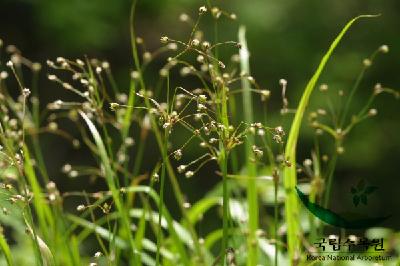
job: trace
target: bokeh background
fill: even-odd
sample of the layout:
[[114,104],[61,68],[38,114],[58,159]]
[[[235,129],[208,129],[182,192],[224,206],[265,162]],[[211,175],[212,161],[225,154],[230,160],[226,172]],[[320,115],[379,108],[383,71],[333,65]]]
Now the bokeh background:
[[[400,2],[396,0],[356,0],[352,1],[300,0],[214,0],[214,4],[238,15],[238,21],[231,23],[222,22],[220,26],[220,40],[237,40],[237,31],[240,24],[246,25],[251,61],[252,74],[262,86],[272,91],[271,108],[271,125],[277,124],[282,120],[278,115],[281,102],[278,80],[283,77],[289,81],[288,91],[290,106],[295,107],[304,87],[333,38],[350,18],[362,14],[382,14],[378,18],[363,20],[354,26],[338,48],[320,81],[328,83],[332,91],[349,91],[362,67],[362,60],[384,43],[390,46],[390,54],[379,56],[368,71],[351,108],[355,113],[369,97],[375,83],[379,82],[388,87],[396,89],[400,87],[400,19]],[[85,55],[109,61],[119,85],[128,88],[129,74],[133,65],[130,54],[129,27],[130,0],[0,0],[0,36],[6,44],[15,44],[27,58],[43,63],[60,55],[67,58],[81,58]],[[352,207],[350,189],[361,177],[380,188],[371,198],[369,206],[358,206],[361,211],[372,214],[392,214],[386,225],[400,230],[399,170],[400,148],[400,110],[399,101],[390,96],[382,96],[374,103],[379,115],[359,125],[346,141],[346,152],[340,158],[335,177],[332,208],[340,212],[347,212]],[[194,17],[204,1],[196,0],[142,0],[137,7],[136,28],[139,36],[143,37],[150,51],[160,46],[159,37],[165,35],[185,40],[190,32],[190,27],[178,21],[179,15],[184,12]],[[87,157],[84,152],[75,150],[67,143],[54,136],[44,135],[42,139],[45,157],[51,177],[55,180],[62,191],[84,189],[91,191],[102,188],[102,183],[92,183],[87,180],[70,180],[61,173],[60,169],[65,162],[84,164]],[[216,169],[211,166],[202,170],[203,176],[184,182],[184,189],[193,201],[203,196],[219,179],[211,174]],[[43,106],[48,102],[62,97],[64,91],[47,81],[44,74],[39,88]],[[312,144],[312,132],[305,123],[299,148],[299,159],[307,158]],[[151,141],[145,153],[147,165],[143,165],[143,170],[159,159],[151,157],[157,147]],[[312,102],[312,108],[325,107],[325,101],[319,93],[315,93]],[[201,24],[207,35],[212,29],[211,19]],[[161,67],[163,60],[159,61],[154,68]]]

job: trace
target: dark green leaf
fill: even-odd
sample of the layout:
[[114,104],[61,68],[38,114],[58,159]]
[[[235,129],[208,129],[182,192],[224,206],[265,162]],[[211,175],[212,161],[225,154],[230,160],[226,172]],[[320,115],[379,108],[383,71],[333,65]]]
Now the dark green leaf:
[[357,189],[355,187],[351,187],[351,192],[352,194],[356,194],[357,193]]
[[360,201],[360,197],[357,195],[356,194],[353,198],[353,203],[355,206],[359,206],[358,205]]
[[366,194],[362,194],[361,197],[361,202],[365,205],[367,205],[367,198]]
[[367,194],[370,194],[377,190],[379,188],[375,186],[368,186],[365,190],[366,195]]

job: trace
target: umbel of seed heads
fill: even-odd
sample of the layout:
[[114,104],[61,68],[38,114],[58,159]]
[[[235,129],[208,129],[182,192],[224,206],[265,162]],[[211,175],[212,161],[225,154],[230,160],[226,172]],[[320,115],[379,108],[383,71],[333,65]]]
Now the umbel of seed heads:
[[[239,43],[231,41],[223,43],[219,43],[212,46],[209,42],[205,41],[200,41],[200,39],[196,36],[196,32],[199,20],[198,20],[193,28],[192,33],[188,42],[184,42],[172,39],[167,36],[162,36],[160,39],[161,43],[170,45],[171,44],[177,44],[182,45],[184,49],[178,55],[173,58],[169,58],[167,65],[160,70],[160,76],[166,76],[168,72],[169,68],[177,64],[177,59],[188,50],[193,50],[198,54],[197,61],[203,64],[202,66],[202,70],[206,70],[207,64],[205,64],[207,60],[211,63],[217,63],[218,66],[223,69],[225,68],[225,64],[221,61],[213,57],[209,52],[211,49],[222,44],[233,44],[240,48],[241,46]],[[227,15],[230,19],[236,19],[236,15],[232,14],[228,15],[224,12],[215,7],[216,8],[212,8],[212,14],[218,19],[219,15],[217,17],[213,14],[223,14]],[[194,66],[187,66],[181,69],[181,73],[183,76],[191,73],[195,71]],[[206,7],[204,6],[199,8],[199,19],[208,11]],[[190,18],[187,14],[183,14],[180,16],[180,20],[185,22],[190,20]]]

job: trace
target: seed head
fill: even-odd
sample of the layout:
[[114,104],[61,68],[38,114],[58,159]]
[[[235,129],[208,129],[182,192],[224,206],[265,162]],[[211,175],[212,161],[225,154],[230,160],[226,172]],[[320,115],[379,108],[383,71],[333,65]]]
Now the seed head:
[[366,67],[370,67],[372,65],[372,61],[369,59],[364,59],[363,61],[363,65]]
[[150,52],[144,52],[143,55],[143,59],[145,62],[149,62],[152,58],[152,56]]
[[3,80],[7,79],[8,77],[8,73],[5,71],[1,71],[0,74],[0,79]]
[[124,145],[130,146],[134,145],[135,142],[133,138],[131,137],[127,137],[129,138],[126,138],[124,142],[126,144]]
[[76,170],[71,170],[69,173],[69,177],[74,178],[78,176],[79,172]]
[[269,97],[271,92],[268,90],[261,90],[260,92],[262,96],[267,97]]
[[163,128],[166,129],[170,129],[172,125],[170,124],[172,123],[167,122],[163,124]]
[[207,100],[207,96],[203,94],[200,94],[198,97],[198,101],[202,103],[206,102]]
[[82,211],[86,209],[85,205],[81,204],[82,205],[78,205],[76,209],[78,211]]
[[55,66],[53,61],[49,60],[47,60],[46,63],[49,67],[54,67]]
[[52,131],[56,131],[58,128],[58,124],[55,122],[50,122],[48,125],[49,130]]
[[207,8],[205,6],[201,6],[199,9],[199,14],[201,15],[207,12]]
[[282,143],[282,139],[280,135],[274,135],[273,138],[274,141],[279,144],[280,143]]
[[218,139],[214,138],[211,138],[209,141],[210,144],[213,144],[218,142]]
[[262,90],[260,91],[261,95],[261,101],[266,101],[270,96],[271,92],[268,90]]
[[111,111],[115,111],[121,106],[117,103],[110,103],[110,107]]
[[183,22],[186,22],[190,20],[189,14],[188,16],[186,13],[183,13],[179,16],[179,20]]
[[338,154],[342,154],[346,151],[345,150],[343,146],[338,146],[340,147],[337,147],[336,151]]
[[98,258],[102,256],[102,253],[100,252],[96,252],[94,255],[95,258]]
[[304,166],[311,166],[312,164],[312,160],[310,159],[305,159],[303,163]]
[[377,83],[374,87],[374,94],[377,95],[383,92],[383,89],[381,84],[379,83]]
[[188,171],[185,173],[185,177],[188,178],[192,177],[194,174],[194,172],[192,171]]
[[255,83],[255,81],[254,77],[250,76],[249,77],[248,75],[247,80],[253,83],[254,81]]
[[377,114],[377,109],[370,109],[368,112],[368,116],[376,116]]
[[197,105],[197,109],[199,112],[207,109],[205,105],[200,103]]
[[131,74],[131,78],[134,80],[138,80],[140,77],[140,73],[137,71],[132,71]]
[[161,43],[165,43],[164,44],[168,43],[169,39],[167,36],[162,36],[160,39]]
[[66,62],[66,59],[62,57],[57,57],[56,60],[57,63],[62,63]]
[[176,160],[180,160],[182,156],[182,150],[180,149],[176,150],[174,153],[174,157]]
[[389,52],[389,48],[388,45],[382,45],[381,47],[380,45],[379,51],[383,53],[388,53]]
[[154,182],[158,182],[159,180],[159,174],[158,173],[154,173],[152,176]]
[[76,149],[78,149],[80,146],[80,141],[77,139],[73,139],[72,144],[72,146]]
[[202,55],[198,55],[196,60],[200,63],[204,63],[204,56]]
[[12,61],[8,61],[6,64],[7,66],[11,68],[12,66],[13,68],[13,62]]
[[257,130],[257,135],[260,136],[264,136],[265,134],[265,130],[261,128]]
[[176,51],[178,47],[176,43],[169,43],[167,46],[168,49],[174,51]]
[[281,79],[280,78],[279,83],[281,86],[286,86],[287,84],[287,80],[285,79]]
[[275,128],[276,135],[277,134],[281,136],[285,135],[285,133],[282,127],[283,126],[279,126]]
[[110,67],[110,66],[109,62],[105,61],[104,62],[103,61],[101,65],[103,69],[109,69]]
[[159,72],[159,73],[161,77],[166,77],[168,75],[169,71],[169,70],[165,68],[161,68]]
[[143,44],[144,41],[143,38],[139,37],[136,38],[136,43],[139,44]]
[[260,158],[258,159],[262,158],[263,154],[263,151],[257,147],[255,146],[252,147],[253,151],[253,152],[257,158]]
[[202,43],[202,48],[205,50],[209,49],[211,45],[210,44],[209,42],[205,41],[203,42]]
[[321,84],[319,88],[320,91],[323,92],[327,91],[328,89],[328,85],[326,84]]
[[187,166],[185,165],[180,165],[180,167],[179,165],[177,169],[178,173],[182,173],[186,170]]
[[57,76],[55,75],[48,75],[48,79],[51,81],[57,80]]
[[201,43],[200,42],[199,40],[195,38],[195,39],[192,40],[191,43],[192,46],[197,46]]
[[[86,64],[80,59],[76,59],[76,63],[81,66],[84,66]],[[61,62],[65,61],[65,59],[63,60],[61,60]],[[58,59],[57,62],[59,62]]]
[[213,7],[211,10],[212,15],[216,18],[218,19],[221,15],[222,14],[221,10],[217,7]]
[[22,94],[25,98],[29,96],[31,93],[30,89],[26,88],[24,88],[22,92]]

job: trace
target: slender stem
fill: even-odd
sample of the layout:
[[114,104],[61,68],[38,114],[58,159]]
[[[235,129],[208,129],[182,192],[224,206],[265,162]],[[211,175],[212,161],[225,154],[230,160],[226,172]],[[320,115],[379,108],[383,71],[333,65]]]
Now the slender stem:
[[169,134],[167,128],[164,133],[164,147],[162,152],[163,160],[164,161],[162,165],[160,181],[160,191],[159,196],[160,194],[159,209],[158,223],[157,242],[156,262],[156,266],[160,265],[160,252],[162,237],[162,229],[161,225],[163,209],[164,205],[164,189],[165,185],[166,165],[167,151],[168,140]]
[[221,160],[221,164],[223,179],[223,238],[221,252],[222,259],[221,260],[221,265],[224,265],[225,261],[225,257],[224,254],[228,247],[229,222],[229,201],[228,184],[227,173],[228,157],[225,150],[224,149],[223,153]]
[[[247,241],[248,252],[247,263],[248,266],[258,265],[258,249],[256,244],[256,232],[258,228],[259,211],[256,179],[254,178],[257,174],[256,166],[252,160],[253,155],[252,151],[252,147],[255,143],[254,136],[251,134],[247,137],[245,154],[246,156],[246,164],[247,174],[250,178],[247,184],[247,202],[249,210],[249,224],[248,222],[249,235]],[[253,107],[251,89],[248,79],[242,79],[243,95],[244,118],[246,123],[253,123]],[[239,41],[241,45],[240,53],[241,71],[249,75],[250,74],[249,57],[249,52],[247,48],[247,44],[245,34],[245,29],[242,25],[239,30]]]
[[[329,170],[328,168],[327,174],[325,178],[326,182],[326,192],[324,198],[324,207],[327,208],[329,204],[330,197],[332,186],[334,170],[336,166],[338,156],[336,150],[335,150],[332,158],[329,165]],[[336,148],[336,145],[335,146]]]

